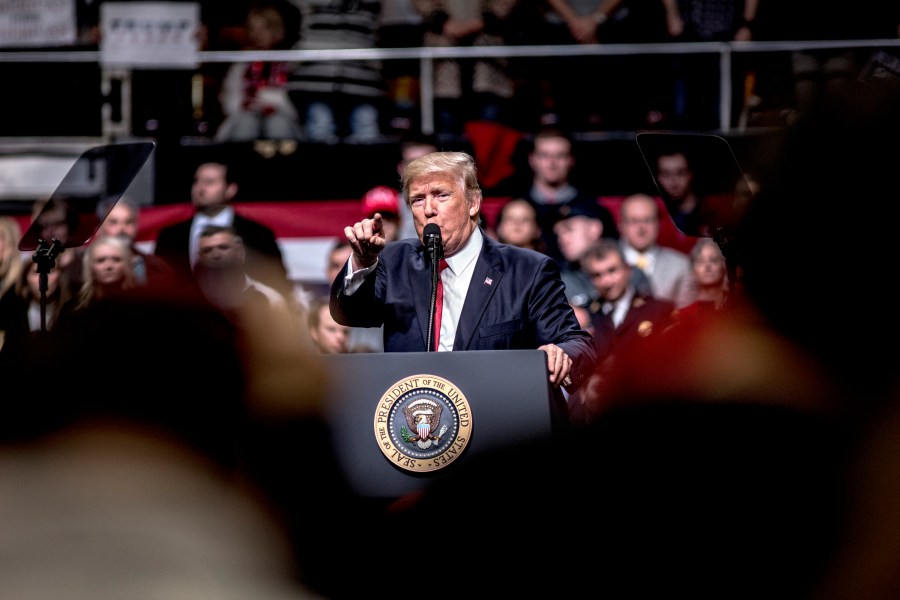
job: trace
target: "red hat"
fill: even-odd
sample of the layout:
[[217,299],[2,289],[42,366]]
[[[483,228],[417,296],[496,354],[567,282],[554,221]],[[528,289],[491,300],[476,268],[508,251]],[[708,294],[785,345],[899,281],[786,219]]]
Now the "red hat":
[[376,213],[398,215],[400,214],[400,195],[398,191],[386,186],[377,186],[367,191],[362,200],[363,210],[364,217],[370,217]]

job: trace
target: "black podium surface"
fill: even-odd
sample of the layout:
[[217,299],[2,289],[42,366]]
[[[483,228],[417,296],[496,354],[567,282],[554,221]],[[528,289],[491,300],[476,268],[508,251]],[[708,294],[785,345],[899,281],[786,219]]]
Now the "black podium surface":
[[[539,350],[499,350],[438,353],[379,353],[328,355],[322,357],[328,370],[329,384],[325,404],[325,412],[335,454],[353,491],[363,497],[397,497],[420,489],[431,481],[480,453],[503,446],[551,436],[553,425],[552,394],[548,379],[545,353]],[[440,416],[441,423],[417,432],[413,419],[419,418],[419,427],[426,421],[422,411],[434,418],[432,410]]]

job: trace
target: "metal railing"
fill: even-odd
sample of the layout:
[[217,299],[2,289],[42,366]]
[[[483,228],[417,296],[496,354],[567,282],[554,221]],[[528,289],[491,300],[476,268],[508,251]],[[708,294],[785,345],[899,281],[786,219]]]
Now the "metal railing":
[[[728,42],[681,42],[621,44],[442,47],[342,49],[326,50],[222,51],[202,51],[197,54],[199,63],[227,63],[263,61],[305,62],[355,60],[419,60],[421,126],[425,133],[434,133],[433,63],[437,59],[584,57],[654,55],[678,55],[719,54],[718,71],[709,75],[719,79],[719,128],[722,133],[732,132],[732,61],[735,54],[758,53],[783,53],[799,51],[846,49],[877,49],[900,48],[900,39],[860,39],[852,40]],[[96,50],[0,52],[0,62],[71,63],[98,63],[103,69],[102,85],[107,88],[114,79],[122,83],[122,122],[114,123],[104,116],[104,137],[127,134],[130,110],[129,68],[103,66],[101,52]]]

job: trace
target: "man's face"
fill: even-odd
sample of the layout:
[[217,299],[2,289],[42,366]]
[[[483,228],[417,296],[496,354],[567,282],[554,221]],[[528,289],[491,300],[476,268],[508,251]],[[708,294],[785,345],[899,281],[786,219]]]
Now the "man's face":
[[601,298],[606,301],[617,301],[625,294],[630,279],[630,267],[614,251],[601,259],[590,258],[586,260],[583,269],[590,278]]
[[329,305],[324,305],[319,310],[319,323],[317,327],[310,330],[310,335],[313,341],[321,353],[326,354],[336,354],[348,352],[347,342],[348,336],[348,328],[335,322],[330,313]]
[[199,209],[208,207],[225,205],[234,197],[237,191],[236,184],[226,182],[226,166],[208,163],[199,166],[196,170],[191,190],[191,199],[194,206]]
[[678,154],[660,156],[658,160],[657,179],[660,186],[673,200],[680,201],[691,192],[693,174],[689,167],[687,159],[683,154]]
[[602,221],[579,215],[570,217],[555,223],[553,230],[556,236],[559,249],[564,258],[569,261],[578,261],[584,254],[590,245],[601,237],[603,229]]
[[137,234],[137,215],[127,206],[115,204],[101,225],[101,234],[123,237],[127,239],[129,243],[133,242]]
[[440,227],[445,256],[450,256],[465,244],[477,225],[476,217],[479,212],[481,204],[481,196],[477,193],[470,203],[466,197],[462,181],[457,177],[439,173],[426,175],[409,183],[409,193],[412,212],[418,237],[422,239],[425,224],[434,223]]
[[571,152],[571,143],[566,138],[543,138],[535,141],[535,146],[529,157],[529,164],[534,174],[535,180],[549,185],[556,186],[568,182],[569,174],[574,164],[574,158]]
[[644,251],[657,241],[659,234],[659,223],[658,212],[655,200],[648,198],[647,200],[635,201],[623,205],[619,221],[619,228],[621,236],[634,248],[639,251]]
[[201,236],[199,242],[199,261],[202,266],[214,268],[227,268],[241,266],[244,261],[244,248],[242,243],[230,233],[220,232],[209,236]]

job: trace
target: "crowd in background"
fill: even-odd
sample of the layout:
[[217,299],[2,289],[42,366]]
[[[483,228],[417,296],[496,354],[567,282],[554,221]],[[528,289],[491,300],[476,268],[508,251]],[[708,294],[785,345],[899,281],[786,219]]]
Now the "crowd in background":
[[[167,284],[151,284],[149,256],[137,261],[126,233],[137,215],[115,205],[89,246],[64,250],[69,259],[48,274],[48,329],[38,327],[43,301],[33,262],[17,250],[14,220],[0,220],[1,303],[32,336],[22,348],[9,324],[0,357],[5,374],[0,469],[11,487],[4,496],[0,547],[17,560],[3,570],[8,585],[46,597],[78,597],[73,591],[159,590],[159,597],[266,597],[356,597],[394,582],[386,557],[422,553],[426,563],[446,544],[468,567],[440,581],[436,596],[459,596],[476,580],[495,590],[497,543],[516,570],[499,584],[502,589],[576,591],[587,585],[616,597],[653,597],[676,590],[698,597],[896,598],[896,352],[888,345],[898,332],[882,309],[884,291],[873,287],[862,305],[837,293],[843,280],[882,281],[894,254],[896,147],[874,143],[897,132],[896,97],[863,90],[847,106],[846,97],[797,121],[761,171],[739,229],[735,255],[709,236],[660,244],[661,224],[672,218],[663,199],[636,192],[614,206],[582,201],[567,177],[574,163],[567,137],[551,131],[534,139],[532,181],[484,233],[546,253],[545,225],[553,232],[570,302],[593,337],[599,358],[592,379],[568,398],[573,427],[568,436],[507,449],[466,463],[396,504],[359,498],[346,486],[321,417],[327,379],[321,352],[348,352],[352,332],[334,327],[316,294],[300,310],[295,290],[278,292],[280,272],[266,229],[244,222],[229,204],[239,183],[229,180],[227,163],[199,164],[191,193],[196,215],[162,230],[180,261],[161,272]],[[873,262],[833,246],[834,232],[847,224],[846,199],[866,197]],[[361,201],[360,216],[396,214],[402,232],[402,198],[379,190]],[[49,204],[37,207],[35,225],[64,237],[68,214]],[[435,520],[439,526],[418,545],[418,526]],[[338,243],[328,267],[346,268]],[[670,176],[690,182],[692,173],[678,166]],[[691,202],[673,186],[667,197]]]
[[[788,123],[784,142],[736,192],[749,194],[734,246],[707,230],[689,159],[673,152],[650,166],[661,195],[636,190],[612,205],[574,183],[573,171],[595,167],[578,162],[567,128],[535,126],[528,138],[528,175],[493,223],[483,222],[484,235],[554,257],[579,323],[592,335],[599,359],[592,380],[568,398],[573,438],[512,448],[459,469],[386,512],[353,496],[342,477],[321,417],[326,377],[322,353],[379,352],[378,328],[356,331],[336,324],[327,309],[327,289],[303,289],[288,280],[272,229],[241,216],[232,203],[240,187],[227,162],[211,157],[197,165],[190,193],[193,214],[160,230],[152,255],[133,244],[141,211],[126,198],[96,207],[101,226],[88,245],[68,247],[47,267],[16,247],[23,233],[14,218],[0,217],[0,359],[5,413],[0,423],[0,475],[8,485],[0,500],[3,581],[13,597],[349,598],[408,589],[448,598],[484,589],[492,592],[574,594],[589,589],[608,597],[807,598],[818,600],[898,597],[897,471],[897,333],[885,281],[896,252],[895,177],[898,125],[896,98],[853,77],[847,93],[813,101]],[[394,188],[376,188],[361,198],[360,219],[380,213],[393,237],[412,237],[405,199]],[[32,216],[41,238],[65,239],[73,218],[64,203],[38,202]],[[834,240],[848,223],[847,199],[862,198],[870,257]],[[559,16],[555,24],[588,41],[618,20],[618,12]],[[413,2],[433,9],[413,24],[436,34],[467,30],[431,2]],[[347,265],[348,247],[337,238],[327,260],[327,284]],[[362,133],[352,107],[329,117],[346,136]],[[738,30],[762,27],[763,0],[758,17],[734,16]],[[439,147],[433,141],[420,141],[398,165]],[[501,114],[508,103],[477,103],[480,114]],[[330,120],[309,105],[295,115]],[[661,107],[634,107],[641,118]],[[664,11],[671,34],[680,22]],[[473,30],[458,37],[476,44]],[[498,10],[513,2],[488,2]]]
[[[769,0],[480,0],[472,3],[441,0],[396,0],[349,2],[314,0],[247,0],[237,3],[201,2],[202,50],[247,50],[497,46],[738,41],[896,39],[900,23],[895,5],[871,0],[839,14],[807,1],[786,4]],[[135,93],[135,132],[165,137],[200,135],[222,140],[271,139],[366,142],[420,128],[419,62],[414,59],[301,62],[265,61],[201,64],[203,97],[196,95],[194,72],[134,72]],[[435,132],[463,136],[468,122],[485,120],[530,133],[546,123],[576,131],[625,130],[648,128],[716,129],[719,125],[718,54],[663,53],[608,56],[442,59],[434,62]],[[886,68],[896,74],[891,53],[863,47],[734,55],[732,83],[735,124],[780,125],[811,103],[825,88],[841,86],[847,79]],[[82,19],[83,40],[95,44],[100,2],[85,2]],[[161,86],[171,95],[157,107]]]

